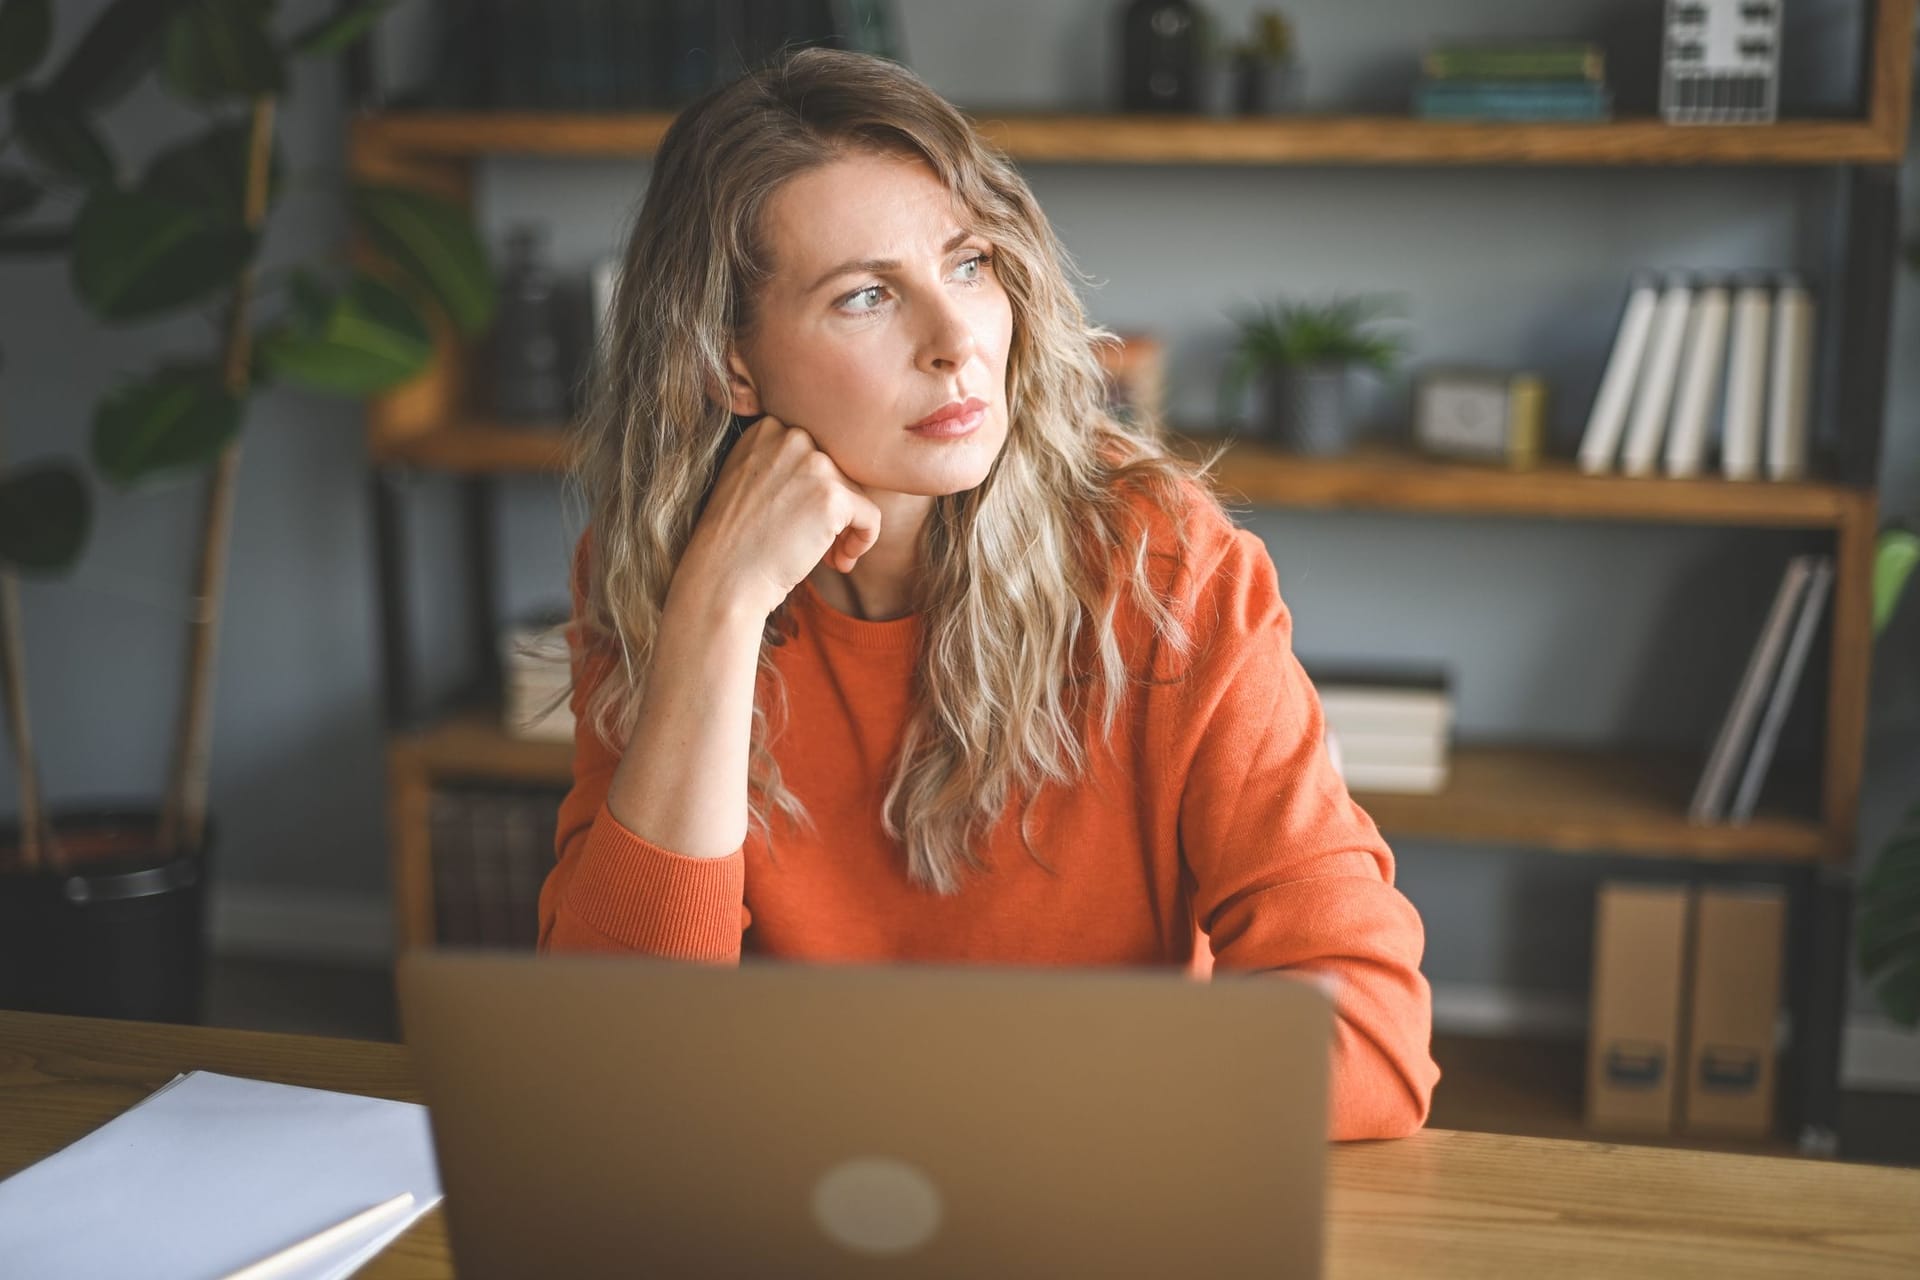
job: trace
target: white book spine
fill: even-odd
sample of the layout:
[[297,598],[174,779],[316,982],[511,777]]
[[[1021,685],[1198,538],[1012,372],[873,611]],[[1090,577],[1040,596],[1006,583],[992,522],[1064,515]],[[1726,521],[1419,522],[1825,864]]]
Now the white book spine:
[[1654,472],[1671,405],[1693,293],[1692,285],[1683,277],[1672,277],[1662,293],[1649,343],[1645,372],[1634,401],[1622,458],[1622,471],[1629,476],[1645,476]]
[[1665,463],[1666,474],[1676,477],[1691,477],[1700,473],[1705,452],[1709,415],[1715,403],[1725,362],[1725,346],[1730,297],[1724,284],[1711,284],[1700,289],[1693,308],[1683,365],[1683,375],[1668,435]]
[[1767,419],[1766,460],[1769,477],[1776,481],[1798,480],[1806,476],[1808,443],[1808,409],[1813,351],[1813,303],[1810,293],[1798,280],[1788,276],[1782,280],[1775,294],[1770,397]]
[[1723,474],[1730,480],[1753,480],[1759,476],[1762,450],[1762,412],[1765,396],[1766,355],[1772,307],[1771,292],[1765,285],[1754,283],[1741,286],[1734,299],[1721,449]]
[[1584,473],[1597,474],[1611,470],[1624,428],[1627,410],[1644,356],[1658,300],[1658,291],[1651,276],[1635,276],[1579,451],[1579,466]]

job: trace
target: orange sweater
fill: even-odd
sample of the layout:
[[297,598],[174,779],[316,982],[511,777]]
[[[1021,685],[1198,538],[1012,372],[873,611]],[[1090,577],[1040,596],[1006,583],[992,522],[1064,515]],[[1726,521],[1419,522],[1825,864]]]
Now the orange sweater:
[[[1179,966],[1191,971],[1292,969],[1333,978],[1336,1000],[1331,1137],[1341,1139],[1405,1136],[1423,1126],[1439,1071],[1430,1056],[1431,993],[1419,969],[1425,932],[1413,905],[1394,887],[1394,858],[1369,816],[1351,798],[1324,748],[1321,704],[1291,648],[1291,620],[1264,544],[1201,507],[1190,514],[1192,548],[1181,565],[1167,517],[1152,511],[1154,549],[1177,567],[1165,584],[1196,642],[1186,659],[1155,643],[1132,609],[1121,609],[1123,653],[1169,681],[1139,689],[1080,785],[1043,792],[1034,805],[1034,848],[1056,871],[1046,871],[1022,847],[1014,817],[989,833],[985,863],[953,897],[913,886],[879,820],[891,753],[902,733],[921,618],[866,621],[833,610],[807,582],[793,595],[795,635],[774,653],[790,693],[791,729],[772,745],[786,782],[816,820],[817,839],[781,831],[773,860],[758,833],[726,858],[693,858],[656,845],[622,826],[604,803],[620,754],[583,728],[576,736],[573,785],[559,812],[556,861],[538,900],[541,950],[618,950],[736,964],[741,953],[812,960]],[[581,722],[587,690],[611,668],[604,654],[585,660],[577,625],[570,632],[576,681],[572,705]],[[590,532],[575,555],[573,590],[577,618]]]

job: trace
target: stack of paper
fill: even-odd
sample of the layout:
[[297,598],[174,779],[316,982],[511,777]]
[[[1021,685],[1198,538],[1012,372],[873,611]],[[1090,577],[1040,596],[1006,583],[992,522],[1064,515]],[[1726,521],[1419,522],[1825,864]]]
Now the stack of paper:
[[120,1116],[61,1151],[0,1183],[0,1273],[40,1280],[98,1280],[102,1277],[141,1277],[145,1280],[203,1280],[245,1268],[404,1191],[414,1194],[412,1211],[278,1275],[306,1280],[337,1280],[354,1272],[443,1198],[425,1108],[414,1104],[195,1071],[180,1076]]

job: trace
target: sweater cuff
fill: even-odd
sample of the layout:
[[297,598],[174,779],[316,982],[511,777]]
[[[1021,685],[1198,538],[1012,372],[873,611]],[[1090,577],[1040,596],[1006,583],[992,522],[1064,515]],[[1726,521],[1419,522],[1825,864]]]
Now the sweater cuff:
[[666,958],[736,963],[740,955],[744,888],[744,852],[740,849],[719,858],[695,857],[672,852],[633,833],[616,819],[604,801],[578,855],[579,864],[566,889],[564,909],[606,936],[634,950]]

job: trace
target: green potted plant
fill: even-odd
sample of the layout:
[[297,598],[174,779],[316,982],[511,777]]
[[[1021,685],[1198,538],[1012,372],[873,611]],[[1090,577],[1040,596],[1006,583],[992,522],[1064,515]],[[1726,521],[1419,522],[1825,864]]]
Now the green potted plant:
[[[1895,1022],[1909,1029],[1920,1028],[1920,793],[1916,795],[1859,887],[1856,944],[1858,968],[1874,989],[1881,1008]],[[1920,534],[1896,525],[1882,532],[1873,577],[1873,629],[1877,638],[1891,620],[1920,556]]]
[[1345,453],[1354,443],[1349,374],[1358,366],[1389,374],[1405,351],[1400,336],[1375,332],[1373,326],[1391,314],[1391,299],[1379,296],[1345,296],[1318,303],[1281,301],[1232,313],[1239,335],[1226,366],[1221,395],[1222,421],[1237,422],[1239,401],[1250,381],[1259,379],[1265,392],[1260,431],[1293,451],[1313,455]]
[[1252,37],[1238,48],[1241,84],[1239,103],[1241,111],[1252,115],[1278,114],[1297,109],[1302,90],[1302,71],[1297,58],[1292,22],[1278,10],[1259,10],[1253,16]]
[[[0,837],[0,1006],[179,1021],[197,1021],[205,945],[204,900],[212,843],[207,796],[214,658],[241,435],[253,396],[273,382],[359,398],[413,379],[431,362],[437,327],[481,334],[493,312],[494,286],[484,251],[463,208],[408,189],[364,184],[347,193],[359,253],[262,272],[257,261],[267,223],[285,191],[274,126],[293,58],[335,56],[363,37],[389,4],[375,0],[338,4],[328,16],[288,36],[275,32],[273,5],[259,0],[118,0],[104,10],[56,71],[36,75],[52,44],[51,0],[0,0],[0,92],[8,92],[11,131],[0,135],[0,254],[62,255],[81,301],[106,325],[129,325],[208,305],[218,308],[218,338],[206,352],[178,354],[104,392],[93,409],[89,462],[109,486],[126,491],[211,467],[191,595],[194,605],[169,777],[159,803],[47,812],[35,763],[13,579],[0,583],[4,690],[20,788],[20,823]],[[87,488],[71,466],[45,464],[0,483],[0,554],[7,568],[55,570],[78,555],[87,523]],[[202,125],[135,174],[124,174],[94,120],[151,73],[168,93],[203,114]],[[25,220],[49,197],[77,208],[63,221]]]
[[[1898,1024],[1910,1029],[1920,1028],[1920,796],[1918,792],[1859,887],[1855,938],[1857,966],[1874,991],[1882,1010]],[[1920,531],[1896,521],[1880,533],[1872,582],[1874,636],[1879,638],[1893,617],[1916,566],[1920,566]],[[1907,245],[1906,266],[1920,272],[1920,237]]]

